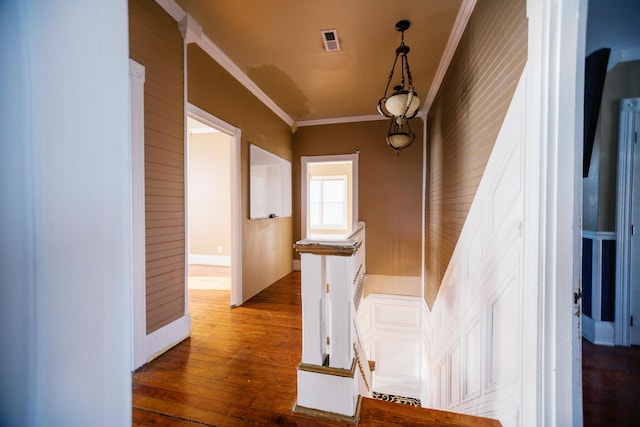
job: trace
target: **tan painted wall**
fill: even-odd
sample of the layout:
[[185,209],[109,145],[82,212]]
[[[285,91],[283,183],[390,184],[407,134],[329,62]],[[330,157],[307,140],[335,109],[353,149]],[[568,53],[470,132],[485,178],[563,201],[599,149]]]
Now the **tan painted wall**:
[[583,229],[591,231],[615,231],[617,166],[619,122],[619,101],[625,98],[640,97],[640,61],[631,61],[617,64],[607,74],[603,91],[601,109],[596,130],[593,153],[588,177],[583,179]]
[[284,218],[249,220],[249,168],[248,155],[250,142],[259,146],[288,160],[292,159],[292,137],[290,128],[270,110],[196,45],[190,44],[187,51],[188,89],[188,98],[189,102],[240,129],[242,138],[241,149],[242,245],[242,258],[243,300],[247,300],[292,270],[292,217]]
[[421,272],[422,146],[422,120],[414,119],[411,123],[412,130],[416,133],[416,142],[397,157],[394,152],[386,143],[385,138],[389,125],[387,121],[360,122],[299,128],[294,135],[293,187],[294,239],[300,239],[300,210],[301,156],[350,154],[360,147],[359,166],[359,219],[366,222],[366,266],[368,274],[407,276],[420,276]]
[[527,55],[526,0],[484,0],[477,3],[428,116],[428,137],[429,151],[426,204],[425,251],[425,299],[430,308],[435,300],[443,277],[458,239],[506,112],[525,64]]
[[145,67],[144,103],[145,111],[145,209],[146,231],[146,280],[147,334],[183,316],[185,303],[184,280],[185,262],[184,219],[184,130],[183,41],[176,22],[153,0],[129,0],[130,57]]
[[[230,230],[230,197],[230,151],[231,137],[223,133],[193,134],[189,136],[189,177],[188,181],[189,249],[189,254],[230,256],[231,235]],[[222,252],[218,253],[218,247],[222,247]]]

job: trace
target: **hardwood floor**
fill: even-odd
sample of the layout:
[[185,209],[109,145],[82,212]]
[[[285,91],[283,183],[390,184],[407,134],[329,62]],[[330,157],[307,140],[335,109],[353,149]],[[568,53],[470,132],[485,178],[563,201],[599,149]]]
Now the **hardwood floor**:
[[[292,413],[296,398],[296,370],[301,354],[301,322],[300,273],[294,271],[240,307],[233,309],[229,308],[229,292],[214,290],[189,290],[189,302],[192,319],[192,336],[163,355],[133,373],[133,426],[239,426],[248,425],[271,426],[346,426],[346,423]],[[494,426],[500,424],[492,420],[368,399],[363,399],[359,426]]]
[[584,427],[609,426],[640,426],[640,347],[635,346],[630,348],[620,347],[597,346],[583,339],[583,399]]

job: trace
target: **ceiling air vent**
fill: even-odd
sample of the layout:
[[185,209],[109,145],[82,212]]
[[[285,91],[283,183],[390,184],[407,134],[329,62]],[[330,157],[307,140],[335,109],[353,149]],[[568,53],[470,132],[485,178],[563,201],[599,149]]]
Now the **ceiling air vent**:
[[322,30],[321,32],[324,45],[327,52],[340,51],[340,46],[336,29],[332,29],[330,30]]

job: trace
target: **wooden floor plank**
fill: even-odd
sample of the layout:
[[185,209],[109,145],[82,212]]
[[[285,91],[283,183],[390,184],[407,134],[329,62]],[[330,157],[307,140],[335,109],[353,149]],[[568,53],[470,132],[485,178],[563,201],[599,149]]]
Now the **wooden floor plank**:
[[595,345],[583,339],[583,401],[584,427],[611,426],[623,427],[628,426],[640,426],[640,347],[612,347]]
[[[301,329],[300,273],[294,271],[238,308],[231,308],[229,290],[189,290],[189,307],[192,323],[192,336],[177,346],[133,373],[133,425],[148,426],[240,426],[244,425],[318,427],[349,426],[349,423],[295,413],[297,366],[300,361],[302,344]],[[360,420],[362,426],[475,426],[500,425],[490,420],[363,398]]]

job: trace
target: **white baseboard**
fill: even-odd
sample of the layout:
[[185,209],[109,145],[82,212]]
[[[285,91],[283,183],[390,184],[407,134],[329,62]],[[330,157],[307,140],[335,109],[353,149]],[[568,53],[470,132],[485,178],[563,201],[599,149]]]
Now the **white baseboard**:
[[293,271],[301,271],[301,260],[298,260],[294,259],[293,262],[292,267]]
[[231,266],[231,256],[217,255],[191,254],[189,254],[189,264],[207,265],[220,266]]
[[149,362],[190,336],[191,324],[190,314],[187,313],[182,317],[159,329],[146,336],[145,343],[146,362]]
[[614,322],[596,321],[582,313],[582,334],[584,338],[593,343],[599,345],[614,346]]

